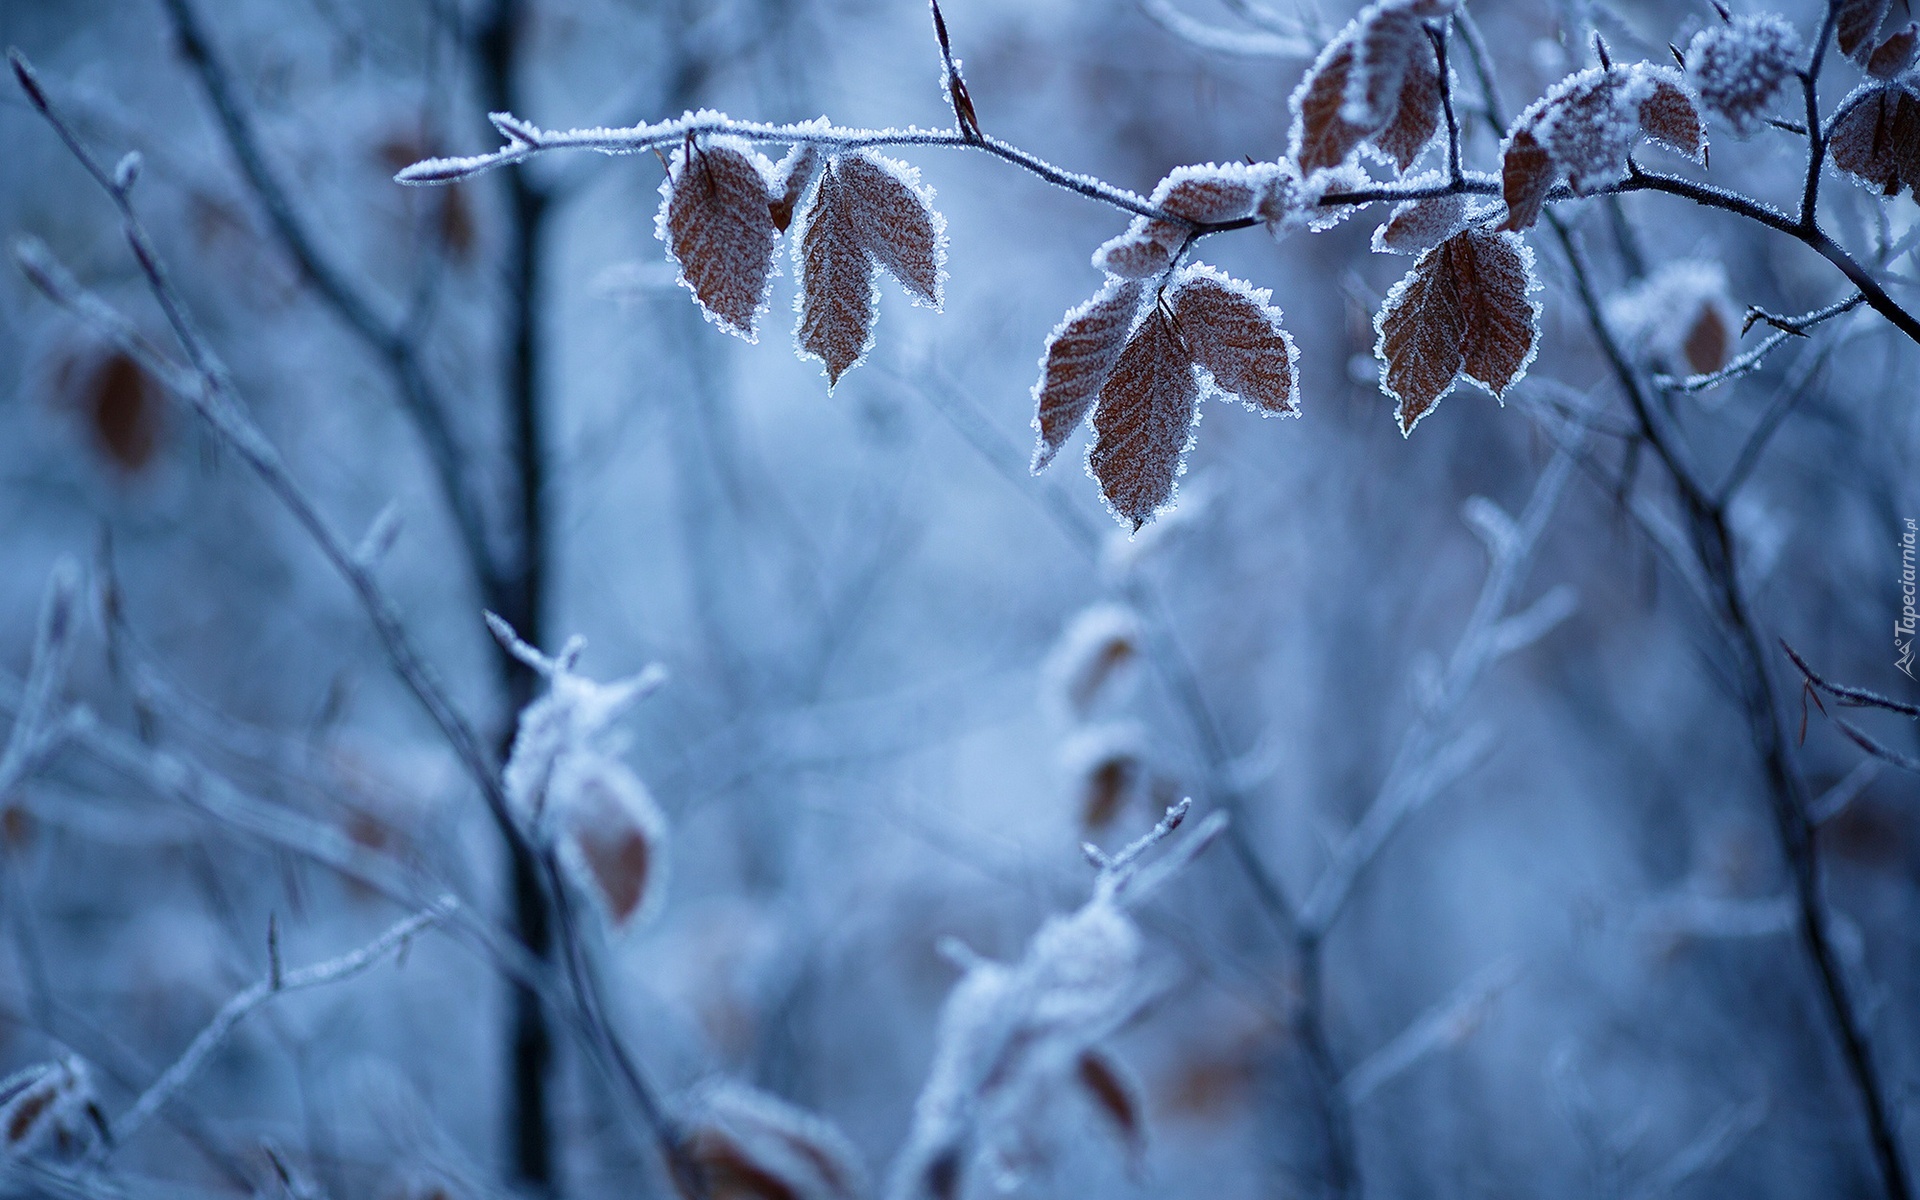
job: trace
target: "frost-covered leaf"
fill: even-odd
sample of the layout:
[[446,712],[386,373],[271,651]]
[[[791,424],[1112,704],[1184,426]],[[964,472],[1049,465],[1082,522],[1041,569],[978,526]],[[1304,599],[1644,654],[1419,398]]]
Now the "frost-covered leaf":
[[1441,117],[1442,94],[1437,61],[1430,49],[1412,55],[1403,79],[1393,118],[1372,139],[1374,147],[1402,173],[1409,169],[1438,131]]
[[1291,155],[1303,176],[1344,163],[1368,139],[1400,170],[1405,171],[1436,130],[1441,99],[1436,58],[1422,26],[1423,19],[1446,16],[1457,6],[1449,0],[1382,0],[1363,9],[1323,50],[1290,99],[1292,114]]
[[1091,1047],[1082,1052],[1077,1062],[1076,1078],[1095,1108],[1109,1121],[1120,1135],[1137,1162],[1145,1150],[1144,1103],[1138,1086],[1114,1058],[1098,1047]]
[[829,392],[847,370],[858,363],[871,347],[878,292],[871,261],[854,228],[838,172],[830,165],[819,178],[796,249],[800,262],[799,317],[796,338],[802,352],[822,359],[827,371]]
[[104,1123],[98,1108],[87,1063],[71,1055],[59,1061],[35,1065],[0,1080],[0,1158],[32,1158],[70,1163],[83,1157],[97,1142]]
[[667,826],[665,817],[638,778],[614,758],[588,753],[569,760],[556,775],[553,788],[556,817],[563,831],[563,858],[616,926],[629,923],[663,892],[664,856]]
[[1404,202],[1394,209],[1388,221],[1376,229],[1372,243],[1374,251],[1384,253],[1417,254],[1436,245],[1473,224],[1491,215],[1492,210],[1484,201],[1472,200],[1467,196],[1457,194]]
[[792,147],[772,173],[774,184],[769,203],[770,215],[776,229],[783,233],[789,228],[799,204],[824,164],[826,155],[819,145],[814,143],[801,143]]
[[917,170],[904,163],[864,151],[836,156],[832,167],[839,177],[853,232],[875,261],[897,280],[917,302],[939,309],[945,250],[944,221],[932,207],[932,192],[920,185]]
[[1699,161],[1707,144],[1696,101],[1676,69],[1640,63],[1582,71],[1563,80],[1521,114],[1510,130],[1503,154],[1503,190],[1509,210],[1504,229],[1522,229],[1532,224],[1552,186],[1563,178],[1577,195],[1593,192],[1625,178],[1629,153],[1639,138],[1651,138]]
[[1890,7],[1890,0],[1832,0],[1836,43],[1843,55],[1864,60]]
[[1060,759],[1075,796],[1082,828],[1092,833],[1105,829],[1125,810],[1130,799],[1141,790],[1146,777],[1144,757],[1145,734],[1138,725],[1129,721],[1086,726],[1076,731],[1061,747]]
[[1037,411],[1032,424],[1039,436],[1031,468],[1036,473],[1045,469],[1090,410],[1119,357],[1139,308],[1144,287],[1138,282],[1110,279],[1092,299],[1069,312],[1049,336],[1041,363],[1042,374],[1033,391]]
[[1609,299],[1605,310],[1608,322],[1630,355],[1676,376],[1707,374],[1722,369],[1733,355],[1740,325],[1737,310],[1730,299],[1724,266],[1711,260],[1682,260],[1668,264],[1633,287]]
[[1917,47],[1920,47],[1920,26],[1910,24],[1890,35],[1872,50],[1863,67],[1869,75],[1881,80],[1893,80],[1906,71],[1914,62]]
[[1848,98],[1848,109],[1833,128],[1829,144],[1831,160],[1836,168],[1852,175],[1890,196],[1920,188],[1920,101],[1898,86],[1878,86],[1861,96]]
[[1129,683],[1143,651],[1143,626],[1137,613],[1124,606],[1102,602],[1081,611],[1069,623],[1050,652],[1041,674],[1047,692],[1060,710],[1074,720],[1084,720],[1100,701]]
[[777,231],[769,206],[767,174],[772,168],[760,154],[732,139],[714,138],[701,145],[689,143],[676,152],[661,188],[662,201],[655,229],[680,269],[680,282],[694,293],[709,319],[751,342],[756,339],[754,324],[768,297]]
[[1230,278],[1206,265],[1187,269],[1171,291],[1174,326],[1196,365],[1205,370],[1219,390],[1239,398],[1246,406],[1265,415],[1299,414],[1296,346],[1281,325],[1281,312],[1267,303],[1271,293]]
[[916,1105],[906,1144],[896,1163],[887,1193],[891,1200],[959,1200],[977,1163],[1009,1185],[1046,1160],[1045,1133],[1062,1086],[1077,1082],[1080,1055],[1116,1029],[1137,1007],[1143,940],[1135,923],[1104,888],[1076,913],[1048,918],[1016,964],[997,963],[958,949],[967,969],[944,1004],[937,1029],[934,1061]]
[[865,1178],[855,1150],[831,1122],[767,1093],[735,1081],[714,1081],[697,1088],[688,1105],[685,1129],[690,1154],[704,1170],[711,1195],[720,1200],[855,1200],[865,1193]]
[[1102,388],[1093,419],[1097,435],[1088,463],[1111,509],[1138,530],[1171,496],[1197,413],[1198,385],[1189,354],[1163,310],[1155,305],[1132,338]]
[[1468,229],[1419,256],[1412,271],[1389,294],[1376,320],[1376,354],[1382,365],[1382,389],[1396,404],[1396,417],[1404,435],[1464,376],[1499,397],[1522,376],[1537,347],[1539,307],[1531,294],[1538,288],[1533,276],[1531,252],[1515,234]]
[[1791,80],[1800,46],[1797,31],[1789,21],[1775,14],[1739,15],[1728,22],[1708,26],[1692,38],[1685,55],[1687,80],[1699,94],[1705,107],[1725,119],[1742,136],[1755,130]]
[[1122,279],[1144,279],[1158,275],[1167,270],[1190,232],[1185,226],[1173,222],[1136,216],[1125,232],[1103,244],[1096,250],[1092,260],[1094,266]]
[[820,172],[795,250],[800,266],[796,342],[803,356],[819,357],[826,366],[830,390],[871,348],[878,292],[873,270],[884,267],[918,303],[940,307],[945,251],[944,221],[931,207],[931,193],[919,185],[916,171],[904,164],[862,151],[833,156]]
[[1220,164],[1207,163],[1178,167],[1161,180],[1151,195],[1150,202],[1160,210],[1196,223],[1229,222],[1250,215],[1266,173],[1263,168],[1234,163]]

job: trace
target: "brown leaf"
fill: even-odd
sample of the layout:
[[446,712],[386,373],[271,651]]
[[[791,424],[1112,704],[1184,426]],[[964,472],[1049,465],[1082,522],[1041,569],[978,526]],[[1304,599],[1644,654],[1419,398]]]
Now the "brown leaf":
[[1112,822],[1125,805],[1139,771],[1139,760],[1128,754],[1121,753],[1104,758],[1091,765],[1081,783],[1081,822],[1084,829],[1091,832],[1103,829]]
[[1862,58],[1866,50],[1871,47],[1890,6],[1890,0],[1832,0],[1836,42],[1842,54],[1854,58]]
[[848,223],[862,246],[917,300],[936,309],[940,307],[941,271],[944,260],[944,223],[931,207],[929,198],[917,185],[917,173],[905,164],[862,152],[838,155],[834,161],[848,212]]
[[1398,109],[1403,82],[1412,60],[1424,50],[1429,58],[1432,52],[1418,19],[1405,4],[1383,3],[1368,6],[1356,20],[1354,66],[1347,74],[1343,88],[1343,119],[1369,129],[1380,129],[1388,123]]
[[1216,386],[1262,414],[1298,414],[1297,350],[1280,323],[1280,311],[1265,304],[1268,294],[1202,267],[1185,273],[1172,296],[1175,328],[1196,364],[1208,372]]
[[1509,138],[1503,154],[1502,173],[1502,190],[1508,212],[1499,229],[1518,230],[1530,227],[1535,223],[1557,178],[1557,172],[1552,156],[1529,129],[1519,129]]
[[1889,36],[1874,49],[1863,66],[1868,74],[1880,80],[1892,80],[1913,64],[1920,41],[1920,25],[1910,24]]
[[1373,145],[1404,174],[1438,131],[1442,110],[1442,93],[1437,60],[1423,35],[1412,53],[1400,87],[1398,103],[1391,121],[1371,138]]
[[1533,355],[1537,339],[1538,307],[1529,294],[1534,290],[1530,253],[1515,234],[1469,229],[1445,241],[1416,260],[1413,271],[1391,291],[1377,319],[1376,355],[1382,361],[1382,389],[1397,403],[1396,416],[1404,436],[1464,375],[1499,397],[1521,376]]
[[1252,212],[1259,189],[1260,178],[1253,169],[1239,164],[1219,165],[1208,163],[1175,168],[1157,185],[1150,197],[1150,203],[1163,211],[1196,223],[1226,222],[1245,217]]
[[1724,368],[1731,359],[1734,342],[1733,335],[1717,306],[1707,305],[1701,308],[1697,317],[1682,343],[1682,351],[1689,367],[1695,375],[1711,374]]
[[1902,89],[1884,86],[1860,101],[1836,123],[1828,145],[1834,167],[1855,176],[1890,196],[1920,187],[1920,102]]
[[1189,443],[1197,406],[1198,385],[1189,355],[1162,309],[1156,305],[1131,339],[1102,389],[1093,419],[1097,437],[1088,462],[1112,509],[1137,530],[1171,497],[1182,458]]
[[1036,404],[1034,427],[1040,436],[1031,465],[1035,474],[1046,468],[1086,415],[1118,359],[1139,308],[1143,287],[1137,282],[1109,281],[1090,301],[1069,312],[1048,338],[1042,364],[1042,376],[1032,391]]
[[1189,229],[1173,222],[1136,216],[1125,232],[1103,244],[1094,252],[1093,265],[1109,274],[1125,279],[1143,279],[1158,275],[1167,270],[1186,239]]
[[1354,48],[1345,36],[1327,46],[1291,98],[1294,119],[1292,139],[1293,156],[1303,176],[1344,163],[1372,130],[1346,121],[1342,115],[1348,76],[1353,66]]
[[1077,1078],[1094,1104],[1114,1125],[1127,1145],[1131,1155],[1137,1160],[1145,1148],[1145,1131],[1141,1100],[1138,1091],[1118,1064],[1098,1049],[1090,1048],[1080,1054],[1076,1072]]
[[1377,229],[1373,241],[1373,249],[1378,252],[1416,254],[1435,245],[1465,228],[1469,222],[1469,204],[1466,196],[1450,195],[1404,202],[1394,209],[1388,221]]
[[830,392],[841,376],[861,359],[871,345],[877,295],[870,259],[849,219],[836,164],[828,164],[815,190],[800,241],[800,314],[796,337],[803,352],[820,358],[827,368]]
[[680,281],[694,293],[708,316],[724,328],[753,342],[755,320],[768,294],[774,247],[778,234],[769,205],[768,185],[759,154],[717,139],[702,146],[689,144],[675,154],[668,180],[662,185],[663,201],[658,228],[680,270]]
[[640,912],[658,889],[666,821],[642,786],[623,765],[597,755],[576,758],[556,780],[554,787],[565,821],[565,834],[577,856],[576,869],[615,925],[624,925]]
[[117,351],[108,354],[86,374],[78,402],[98,447],[116,468],[129,473],[140,471],[151,461],[159,445],[162,411],[160,395],[142,368],[130,357]]
[[1639,121],[1641,130],[1646,135],[1697,161],[1705,144],[1704,122],[1693,96],[1683,87],[1669,79],[1655,78],[1652,82],[1652,94],[1639,101]]

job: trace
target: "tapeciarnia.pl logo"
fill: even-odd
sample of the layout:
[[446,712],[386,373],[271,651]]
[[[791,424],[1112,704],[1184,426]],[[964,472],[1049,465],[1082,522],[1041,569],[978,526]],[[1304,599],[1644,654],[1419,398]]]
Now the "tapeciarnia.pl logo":
[[1911,679],[1915,679],[1914,670],[1916,621],[1916,520],[1907,517],[1902,537],[1900,586],[1902,605],[1894,626],[1896,655],[1896,667]]

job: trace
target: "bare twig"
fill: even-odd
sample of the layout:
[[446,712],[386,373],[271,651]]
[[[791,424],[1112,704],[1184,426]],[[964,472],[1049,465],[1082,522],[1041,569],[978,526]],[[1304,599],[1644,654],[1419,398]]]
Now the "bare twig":
[[238,1023],[257,1008],[280,995],[342,981],[366,971],[391,952],[403,949],[411,938],[446,919],[459,905],[452,896],[444,896],[427,910],[399,922],[367,945],[338,957],[282,974],[276,972],[231,998],[172,1065],[156,1079],[112,1125],[112,1145],[120,1146],[185,1085]]

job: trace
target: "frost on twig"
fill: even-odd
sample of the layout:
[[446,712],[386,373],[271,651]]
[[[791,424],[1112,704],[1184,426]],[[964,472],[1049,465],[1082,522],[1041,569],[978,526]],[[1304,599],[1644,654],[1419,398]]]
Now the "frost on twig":
[[84,1060],[70,1055],[58,1061],[33,1065],[0,1080],[0,1167],[10,1161],[37,1160],[56,1163],[72,1163],[81,1160],[105,1139],[109,1130],[96,1100],[90,1069]]
[[1519,964],[1503,959],[1477,973],[1443,1001],[1422,1015],[1348,1073],[1339,1085],[1350,1105],[1358,1105],[1426,1058],[1464,1042],[1484,1024],[1499,996],[1519,980]]
[[628,923],[663,892],[667,828],[665,816],[640,780],[608,749],[608,733],[616,720],[665,681],[666,673],[657,663],[626,679],[602,684],[574,671],[585,641],[573,638],[550,657],[522,640],[504,620],[489,612],[485,619],[504,648],[548,681],[548,691],[524,708],[503,777],[507,799],[537,845],[554,846],[571,873],[617,926]]
[[980,1169],[1005,1186],[1044,1166],[1051,1156],[1050,1132],[1061,1099],[1075,1096],[1111,1122],[1130,1144],[1136,1139],[1143,1119],[1125,1078],[1097,1045],[1131,1018],[1143,1001],[1144,938],[1129,912],[1209,844],[1225,827],[1224,815],[1215,813],[1174,853],[1147,867],[1144,856],[1180,826],[1191,802],[1181,801],[1152,831],[1114,856],[1085,847],[1098,871],[1090,900],[1073,914],[1049,917],[1015,963],[998,963],[951,942],[947,953],[965,969],[941,1013],[933,1063],[915,1109],[909,1136],[892,1172],[887,1194],[893,1200],[953,1200],[965,1193],[965,1181]]

